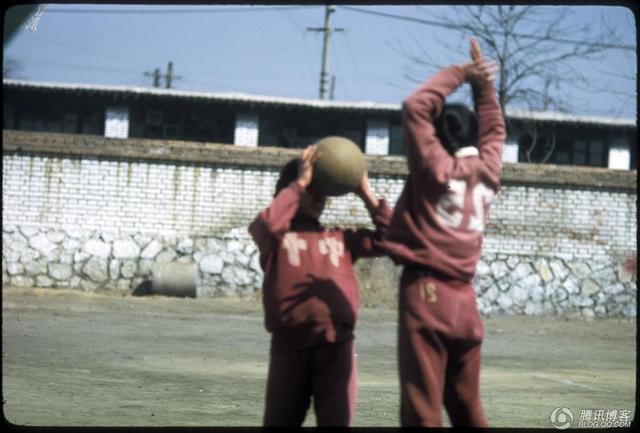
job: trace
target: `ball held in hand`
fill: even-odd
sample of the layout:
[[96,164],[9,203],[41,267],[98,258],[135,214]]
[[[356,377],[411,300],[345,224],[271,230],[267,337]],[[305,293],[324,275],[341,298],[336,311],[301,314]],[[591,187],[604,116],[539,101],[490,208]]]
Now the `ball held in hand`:
[[313,169],[313,177],[310,188],[321,194],[329,196],[340,196],[356,190],[360,184],[365,171],[365,158],[359,147],[352,141],[346,138],[338,136],[329,136],[317,142],[317,157]]

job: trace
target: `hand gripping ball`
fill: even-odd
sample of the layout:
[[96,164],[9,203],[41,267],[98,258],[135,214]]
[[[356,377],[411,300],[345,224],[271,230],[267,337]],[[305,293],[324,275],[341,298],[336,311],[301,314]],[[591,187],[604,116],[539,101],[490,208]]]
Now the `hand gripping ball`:
[[365,158],[359,147],[352,141],[346,138],[337,136],[330,136],[317,141],[317,157],[313,169],[313,177],[310,188],[321,194],[329,196],[340,196],[356,190],[360,184],[365,170]]

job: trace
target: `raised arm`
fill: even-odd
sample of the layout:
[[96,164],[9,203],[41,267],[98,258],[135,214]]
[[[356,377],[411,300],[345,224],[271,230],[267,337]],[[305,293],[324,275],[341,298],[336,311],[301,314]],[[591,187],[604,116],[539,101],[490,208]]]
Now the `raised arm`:
[[302,193],[310,183],[312,178],[313,172],[312,166],[317,154],[316,147],[317,146],[313,145],[306,148],[301,154],[298,170],[298,177],[278,193],[269,206],[258,214],[249,227],[249,231],[256,243],[262,255],[273,245],[274,241],[279,241],[290,228],[292,220],[298,211]]
[[276,241],[280,240],[289,229],[293,218],[296,214],[299,208],[300,198],[303,188],[297,181],[293,181],[279,192],[268,207],[260,212],[252,222],[249,227],[249,232],[256,243],[261,254],[266,253]]
[[367,229],[349,230],[345,230],[345,242],[346,246],[350,251],[354,261],[361,257],[365,257],[380,256],[386,254],[382,247],[382,242],[389,226],[392,214],[392,209],[384,199],[378,199],[372,190],[369,183],[367,171],[365,172],[360,185],[356,193],[363,201],[375,226],[375,231]]
[[[471,81],[478,126],[478,146],[480,157],[499,182],[502,165],[502,153],[506,135],[506,129],[502,111],[498,101],[494,85],[496,67],[491,70],[487,69],[488,73]],[[478,43],[475,39],[471,39],[471,57],[474,63],[487,64],[483,56]]]
[[463,83],[465,78],[463,68],[456,65],[441,70],[424,83],[403,102],[403,121],[404,141],[406,146],[408,164],[410,173],[418,177],[427,174],[433,176],[438,183],[446,184],[453,167],[453,159],[441,144],[436,135],[434,121],[440,114],[444,105],[445,99]]

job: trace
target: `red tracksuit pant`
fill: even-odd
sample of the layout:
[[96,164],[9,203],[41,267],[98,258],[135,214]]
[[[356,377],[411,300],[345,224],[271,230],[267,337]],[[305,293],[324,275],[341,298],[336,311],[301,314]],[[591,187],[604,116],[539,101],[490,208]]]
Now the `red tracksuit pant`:
[[318,426],[349,426],[353,420],[357,395],[357,368],[355,360],[354,343],[352,339],[335,343],[330,343],[299,349],[276,344],[272,338],[266,394],[266,404],[264,418],[264,426],[302,426],[312,397]]
[[401,390],[401,426],[442,426],[441,410],[443,402],[453,426],[469,426],[486,427],[488,423],[480,399],[479,386],[481,347],[484,329],[477,309],[474,289],[470,284],[448,280],[431,272],[407,267],[404,271],[400,282],[398,340],[398,359]]

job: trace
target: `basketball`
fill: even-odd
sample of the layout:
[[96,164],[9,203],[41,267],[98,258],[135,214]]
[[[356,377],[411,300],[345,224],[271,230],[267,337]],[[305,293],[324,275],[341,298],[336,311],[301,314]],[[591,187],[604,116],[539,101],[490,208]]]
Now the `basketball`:
[[327,196],[340,196],[356,190],[360,184],[365,170],[365,158],[359,147],[352,141],[346,138],[337,136],[329,136],[317,142],[317,158],[314,164],[313,173],[313,179],[310,186],[314,191]]

